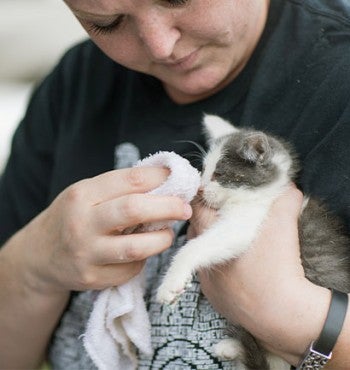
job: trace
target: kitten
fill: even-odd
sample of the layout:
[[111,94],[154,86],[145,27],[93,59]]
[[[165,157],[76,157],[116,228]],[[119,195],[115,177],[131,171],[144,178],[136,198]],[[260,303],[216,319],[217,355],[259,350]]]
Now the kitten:
[[[264,219],[272,203],[295,178],[298,171],[298,162],[291,146],[283,141],[259,131],[236,128],[219,117],[206,115],[203,122],[210,139],[210,148],[204,160],[204,170],[202,176],[202,198],[209,206],[218,210],[218,220],[202,234],[191,240],[178,251],[171,264],[157,293],[158,302],[172,304],[185,289],[196,271],[237,258],[248,249],[255,238]],[[313,199],[305,198],[299,228],[302,260],[307,278],[316,284],[346,292],[350,292],[350,272],[349,239],[342,230],[339,222],[327,212],[323,206]],[[230,339],[224,340],[217,344],[214,349],[217,355],[224,358],[241,360],[245,369],[290,369],[289,365],[281,359],[265,353],[256,340],[242,328],[231,326],[229,330]]]

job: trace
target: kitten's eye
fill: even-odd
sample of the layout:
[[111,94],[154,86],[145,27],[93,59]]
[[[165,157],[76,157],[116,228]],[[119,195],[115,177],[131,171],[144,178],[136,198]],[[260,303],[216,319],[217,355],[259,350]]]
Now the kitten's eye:
[[218,171],[214,171],[211,178],[211,181],[214,181],[221,177],[223,174],[223,173]]
[[122,15],[116,18],[112,23],[105,25],[101,25],[94,23],[88,23],[87,29],[88,31],[93,33],[96,35],[104,35],[111,34],[113,31],[118,29],[126,17]]

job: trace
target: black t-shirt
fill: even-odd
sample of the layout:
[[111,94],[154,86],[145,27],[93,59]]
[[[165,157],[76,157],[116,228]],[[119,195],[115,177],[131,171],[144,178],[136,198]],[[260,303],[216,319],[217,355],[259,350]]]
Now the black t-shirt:
[[200,165],[195,156],[196,149],[189,141],[205,145],[201,125],[203,113],[218,114],[240,126],[247,126],[265,130],[288,140],[294,145],[300,157],[302,169],[298,182],[304,191],[320,197],[350,226],[350,4],[345,0],[271,0],[270,12],[266,29],[249,63],[235,81],[210,98],[187,105],[179,105],[170,100],[159,81],[149,76],[130,71],[108,59],[92,42],[86,41],[70,50],[51,74],[38,87],[33,95],[26,115],[15,134],[10,159],[0,182],[0,245],[41,211],[68,185],[81,179],[121,166],[129,144],[140,158],[160,150],[173,150],[189,159],[196,166]]

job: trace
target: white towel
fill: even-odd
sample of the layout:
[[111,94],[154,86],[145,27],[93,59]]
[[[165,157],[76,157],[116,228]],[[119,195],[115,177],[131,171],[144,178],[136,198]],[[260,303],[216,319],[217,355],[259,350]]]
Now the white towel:
[[[143,272],[121,286],[109,288],[99,292],[93,307],[83,338],[85,349],[99,370],[133,370],[137,368],[137,349],[148,356],[152,354],[150,323],[143,296],[144,290],[144,281]],[[143,166],[148,167],[152,166],[169,168],[170,173],[165,183],[148,193],[156,195],[167,195],[178,196],[189,203],[196,194],[200,184],[200,174],[187,160],[173,152],[159,152],[138,162],[136,166]],[[172,226],[172,221],[165,223],[155,223],[143,226],[143,230],[157,230]]]

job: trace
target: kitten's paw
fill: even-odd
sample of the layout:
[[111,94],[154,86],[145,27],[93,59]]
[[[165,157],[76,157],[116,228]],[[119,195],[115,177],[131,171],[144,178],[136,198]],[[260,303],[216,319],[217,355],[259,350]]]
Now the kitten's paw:
[[178,280],[172,279],[165,279],[158,289],[157,294],[157,300],[159,303],[173,305],[171,304],[175,304],[181,294],[185,291],[186,287],[188,287],[190,282],[183,282]]
[[227,360],[233,360],[240,357],[242,353],[243,349],[241,344],[240,341],[233,339],[224,339],[219,342],[213,346],[213,350],[215,355],[219,358]]
[[160,287],[157,292],[157,301],[162,304],[174,305],[178,299],[179,296],[183,293],[184,289],[181,290],[177,292],[178,291],[171,291],[169,290],[165,287],[160,286]]

